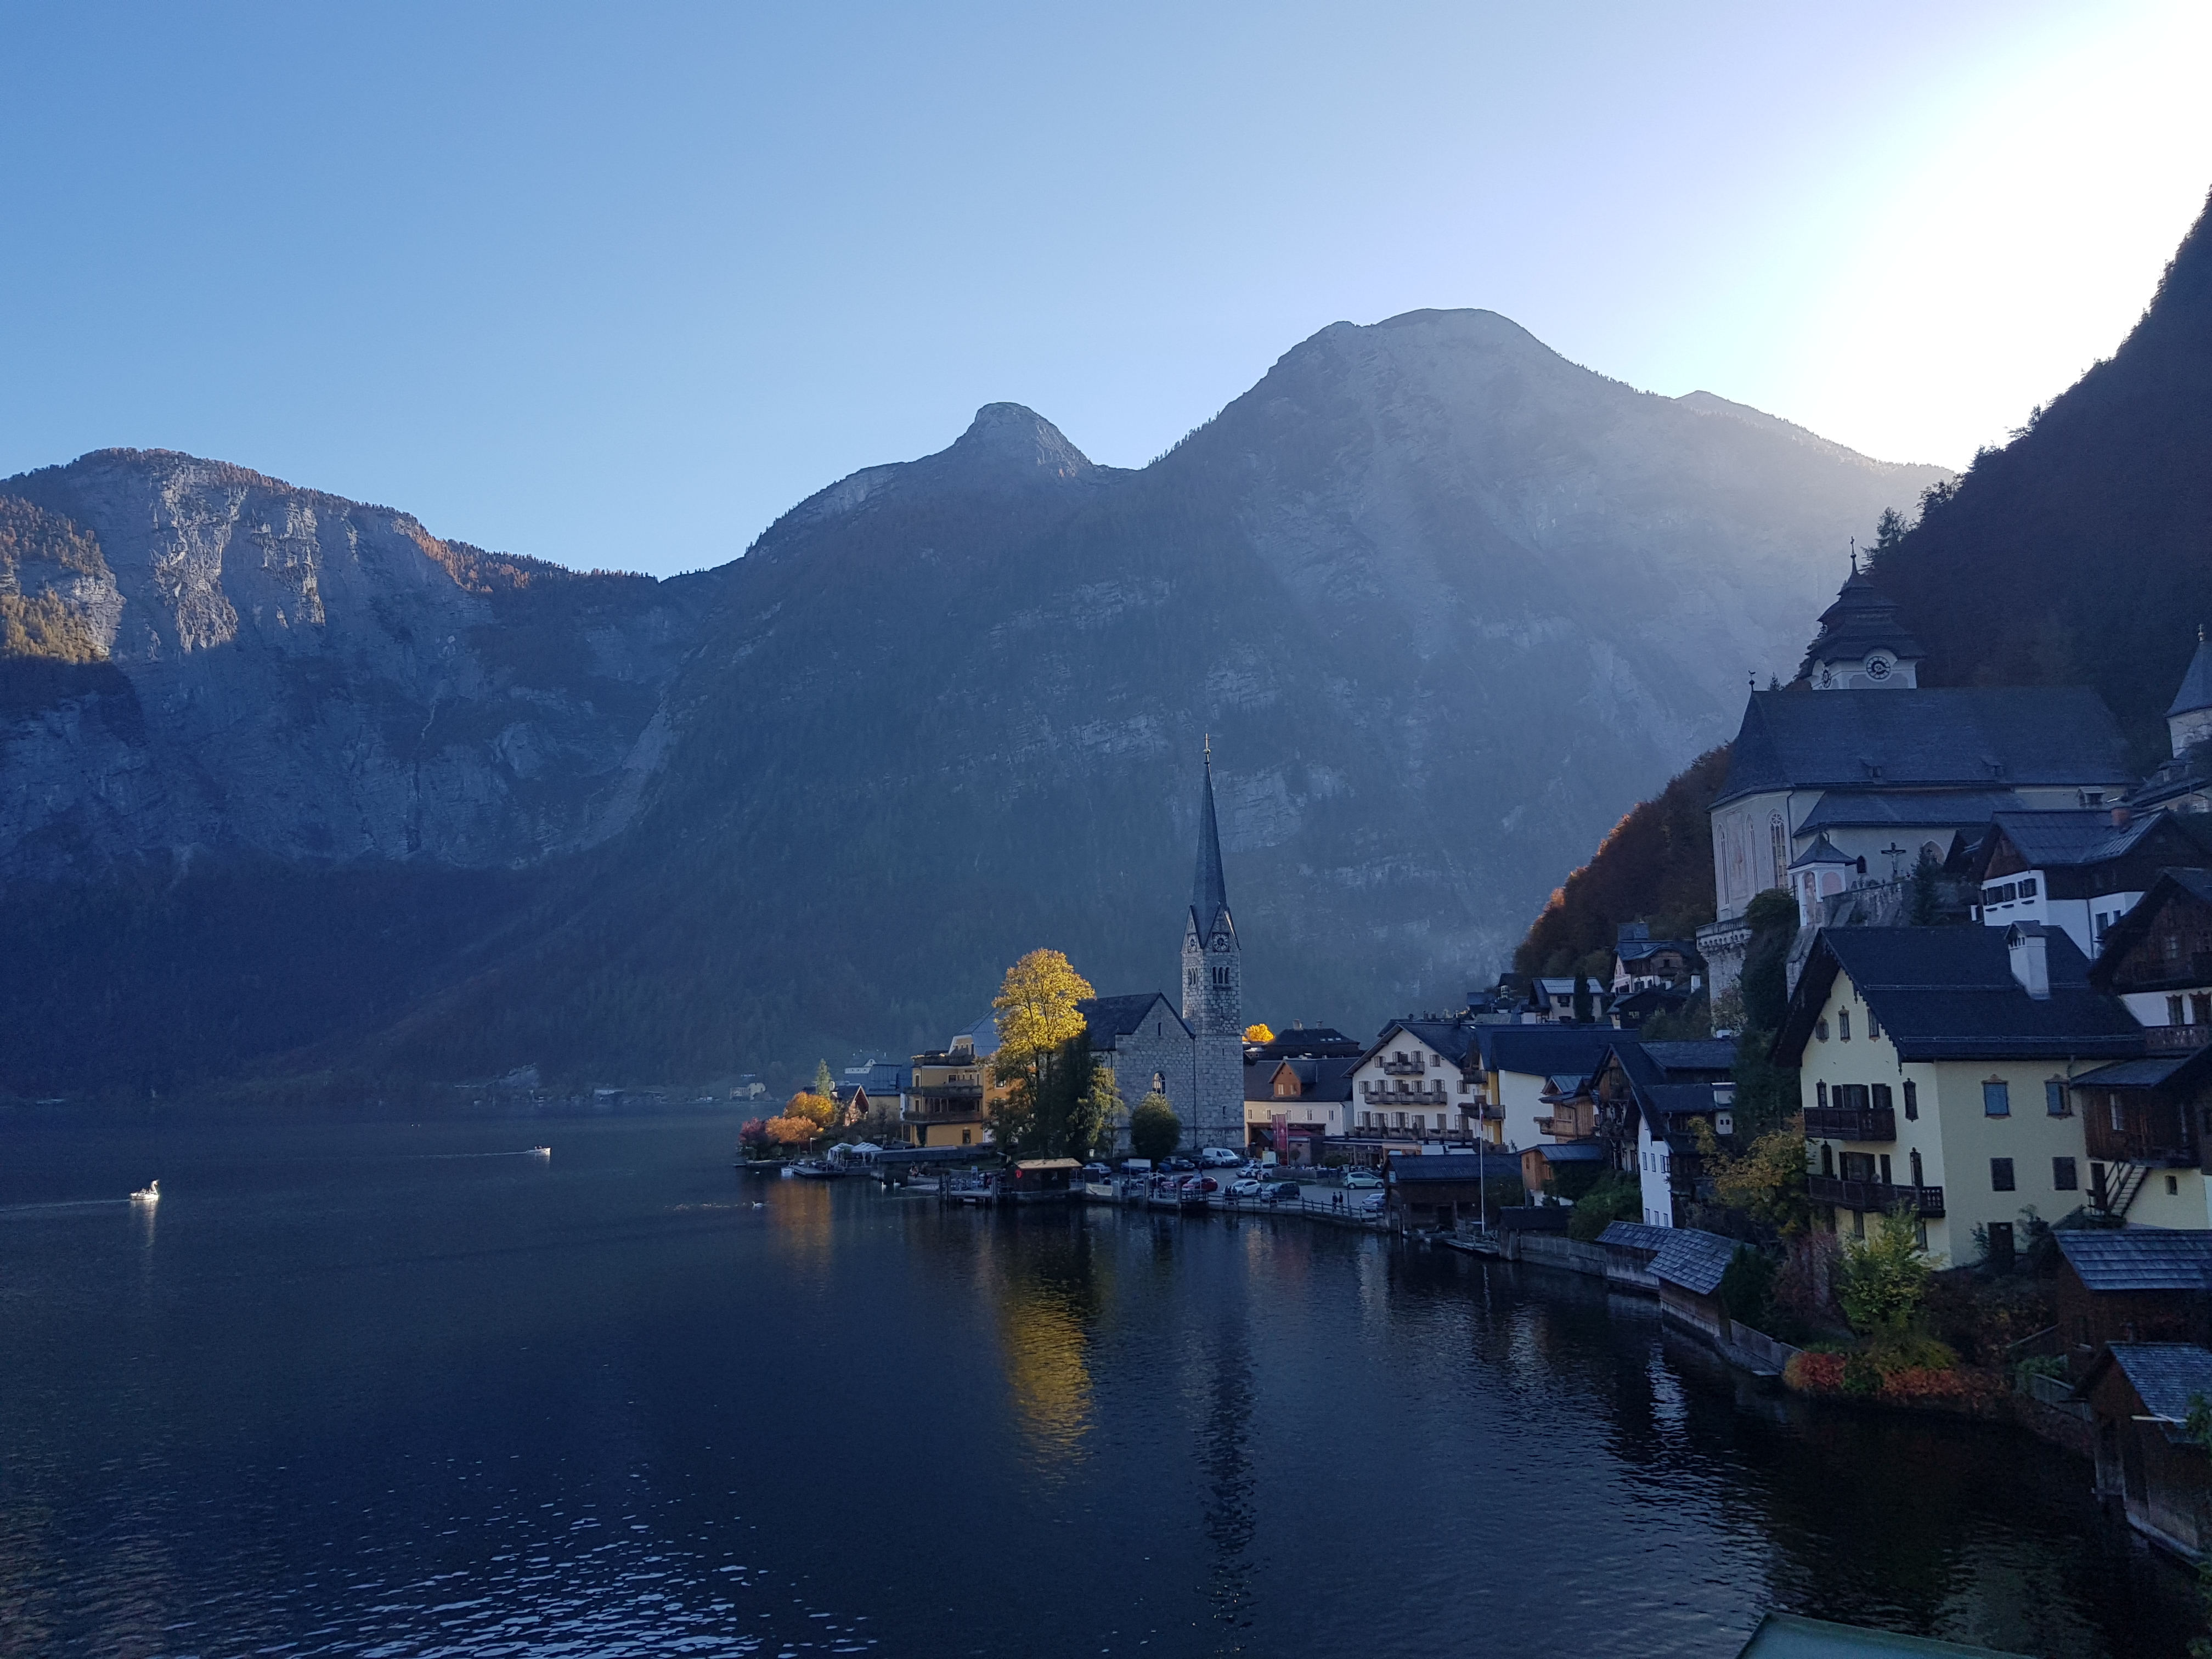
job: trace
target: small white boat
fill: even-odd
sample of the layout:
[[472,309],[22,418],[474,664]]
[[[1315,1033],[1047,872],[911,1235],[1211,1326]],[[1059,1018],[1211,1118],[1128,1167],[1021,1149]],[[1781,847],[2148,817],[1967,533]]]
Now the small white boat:
[[153,1205],[158,1202],[160,1197],[158,1179],[155,1179],[145,1188],[133,1191],[131,1195],[131,1201],[135,1204]]
[[551,1147],[545,1146],[538,1146],[529,1149],[530,1154],[542,1158],[550,1158],[551,1155]]

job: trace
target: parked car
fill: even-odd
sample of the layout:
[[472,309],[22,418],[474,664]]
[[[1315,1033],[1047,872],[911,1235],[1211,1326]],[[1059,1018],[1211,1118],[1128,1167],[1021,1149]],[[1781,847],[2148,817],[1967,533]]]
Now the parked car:
[[1200,1163],[1208,1169],[1227,1169],[1238,1167],[1243,1161],[1243,1154],[1228,1148],[1210,1147],[1200,1150]]
[[1184,1177],[1179,1184],[1183,1194],[1204,1195],[1214,1194],[1220,1190],[1220,1183],[1212,1176],[1204,1175],[1191,1175]]
[[1261,1196],[1264,1184],[1256,1179],[1248,1177],[1234,1182],[1227,1190],[1232,1197],[1243,1198],[1253,1198]]
[[1190,1159],[1178,1157],[1171,1157],[1162,1161],[1160,1166],[1163,1170],[1182,1171],[1191,1171],[1197,1169],[1197,1164]]
[[1103,1163],[1094,1162],[1085,1164],[1080,1173],[1086,1181],[1101,1181],[1109,1179],[1113,1173],[1109,1166]]
[[1346,1170],[1342,1179],[1342,1186],[1347,1189],[1377,1189],[1383,1185],[1381,1178],[1370,1170],[1360,1169]]
[[1382,1211],[1387,1206],[1387,1194],[1377,1191],[1359,1202],[1358,1207],[1365,1212],[1375,1212]]
[[1297,1201],[1302,1195],[1300,1186],[1297,1182],[1283,1182],[1267,1185],[1263,1195],[1267,1202]]

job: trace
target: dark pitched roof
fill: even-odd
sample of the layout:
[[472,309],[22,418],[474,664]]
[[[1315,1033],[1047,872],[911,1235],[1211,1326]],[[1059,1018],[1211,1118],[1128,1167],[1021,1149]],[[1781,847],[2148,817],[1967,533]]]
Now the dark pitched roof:
[[2114,1089],[2155,1089],[2171,1085],[2180,1073],[2212,1056],[2212,1048],[2201,1048],[2185,1054],[2152,1056],[2112,1062],[2071,1079],[2073,1086]]
[[1277,1033],[1269,1042],[1256,1046],[1259,1055],[1273,1057],[1335,1055],[1357,1055],[1364,1050],[1359,1041],[1328,1026],[1297,1027]]
[[1638,1046],[1670,1079],[1682,1080],[1680,1074],[1693,1073],[1731,1073],[1736,1060],[1736,1044],[1732,1039],[1710,1039],[1639,1042]]
[[1704,1296],[1717,1291],[1727,1268],[1740,1247],[1739,1241],[1692,1229],[1668,1229],[1668,1237],[1661,1245],[1650,1267],[1658,1279]]
[[2052,1233],[2065,1260],[2088,1290],[2100,1292],[2160,1290],[2196,1291],[2212,1290],[2212,1231],[2135,1228],[2120,1230],[2061,1228]]
[[2154,811],[2131,818],[2126,824],[2115,826],[2108,809],[2094,809],[1999,812],[1992,820],[1996,831],[2012,845],[2030,869],[2076,866],[2110,860],[2130,853],[2160,825],[2176,822],[2174,815]]
[[1825,833],[1820,833],[1806,850],[1790,860],[1789,868],[1792,870],[1820,865],[1851,865],[1856,861],[1853,856],[1844,854],[1837,848]]
[[1732,748],[1728,778],[1714,805],[1766,790],[1856,787],[1986,789],[2034,785],[2130,785],[2123,739],[2108,708],[2094,691],[2081,686],[1753,692]]
[[1255,1103],[1273,1099],[1271,1085],[1279,1068],[1288,1064],[1298,1079],[1301,1091],[1298,1101],[1349,1102],[1352,1094],[1352,1075],[1360,1062],[1358,1056],[1275,1056],[1262,1053],[1246,1061],[1246,1100]]
[[1696,956],[1694,945],[1686,941],[1668,939],[1646,938],[1620,940],[1616,945],[1616,955],[1623,963],[1642,961],[1662,951],[1673,951],[1686,956]]
[[1209,744],[1205,765],[1197,858],[1194,873],[1192,903],[1193,912],[1201,934],[1210,934],[1220,913],[1227,907],[1211,769]]
[[2086,1393],[2110,1366],[2116,1365],[2123,1371],[2149,1413],[2167,1419],[2168,1439],[2179,1437],[2174,1431],[2187,1421],[2193,1399],[2212,1400],[2212,1351],[2197,1345],[2172,1343],[2112,1343],[2095,1358],[2075,1393]]
[[1548,1077],[1569,1075],[1588,1076],[1595,1070],[1614,1042],[1634,1040],[1630,1035],[1609,1028],[1543,1025],[1483,1025],[1472,1028],[1474,1044],[1478,1045],[1485,1070]]
[[1481,1156],[1472,1154],[1417,1155],[1391,1154],[1388,1161],[1393,1180],[1404,1183],[1468,1182],[1489,1179],[1519,1179],[1519,1155],[1501,1151],[1495,1155]]
[[1609,1156],[1603,1144],[1594,1139],[1561,1142],[1539,1142],[1521,1150],[1515,1157],[1523,1156],[1531,1152],[1540,1153],[1547,1162],[1566,1164],[1602,1161]]
[[1423,1042],[1448,1060],[1463,1065],[1475,1042],[1474,1032],[1485,1029],[1454,1020],[1405,1019],[1390,1021],[1360,1057],[1358,1064],[1364,1064],[1388,1048],[1394,1034],[1402,1031]]
[[[1111,1046],[1111,1039],[1135,1032],[1152,1013],[1155,1003],[1167,1002],[1163,994],[1156,993],[1079,1000],[1075,1006],[1083,1016],[1095,1043],[1106,1040],[1101,1046]],[[1171,1004],[1168,1006],[1167,1018],[1174,1019],[1187,1036],[1189,1031]]]
[[1772,1052],[1784,1064],[1796,1064],[1839,970],[1847,974],[1902,1058],[1908,1060],[2022,1057],[2118,1059],[2140,1054],[2143,1041],[2141,1026],[2117,999],[2087,984],[2086,959],[2062,931],[2050,930],[2045,939],[2051,994],[2034,1000],[2012,975],[2006,931],[1987,927],[1824,928],[1815,938]]
[[2176,696],[2166,712],[2168,717],[2212,707],[2212,644],[2207,644],[2203,630],[2200,626],[2198,644]]
[[1657,1251],[1674,1229],[1634,1222],[1615,1221],[1608,1225],[1597,1240],[1601,1245],[1646,1251]]
[[1998,811],[2023,809],[2027,804],[2015,790],[1921,790],[1907,793],[1832,789],[1825,792],[1798,825],[1797,834],[1819,833],[1835,828],[1954,829],[1963,825],[1985,823]]

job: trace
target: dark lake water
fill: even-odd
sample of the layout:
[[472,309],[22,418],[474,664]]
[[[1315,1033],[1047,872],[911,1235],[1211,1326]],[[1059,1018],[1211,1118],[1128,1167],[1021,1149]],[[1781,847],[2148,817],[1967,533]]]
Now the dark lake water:
[[[715,1116],[404,1123],[47,1113],[0,1115],[0,1653],[147,1655],[1540,1655],[1729,1656],[1767,1606],[2051,1656],[2179,1656],[2192,1626],[2190,1588],[2091,1506],[2086,1466],[2011,1432],[1816,1413],[1749,1395],[1642,1305],[1569,1279],[1417,1252],[1300,1223],[1158,1218],[1098,1210],[994,1219],[846,1183],[758,1182],[729,1169],[733,1124]],[[157,1174],[165,1196],[152,1216],[118,1200]]]

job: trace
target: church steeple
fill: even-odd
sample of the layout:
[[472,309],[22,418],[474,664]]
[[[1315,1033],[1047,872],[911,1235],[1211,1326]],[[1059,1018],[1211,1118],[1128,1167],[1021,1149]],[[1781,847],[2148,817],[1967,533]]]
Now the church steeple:
[[1192,899],[1193,921],[1201,935],[1210,935],[1227,908],[1213,788],[1212,784],[1210,736],[1206,744],[1198,848]]
[[1819,631],[1797,672],[1797,679],[1816,690],[1917,688],[1917,668],[1926,653],[1899,622],[1898,605],[1883,594],[1856,566],[1855,552],[1852,570],[1833,602],[1820,616]]
[[1226,896],[1211,766],[1210,738],[1206,745],[1200,802],[1196,867],[1182,941],[1182,1018],[1194,1039],[1194,1142],[1201,1146],[1241,1147],[1244,1144],[1241,951]]

